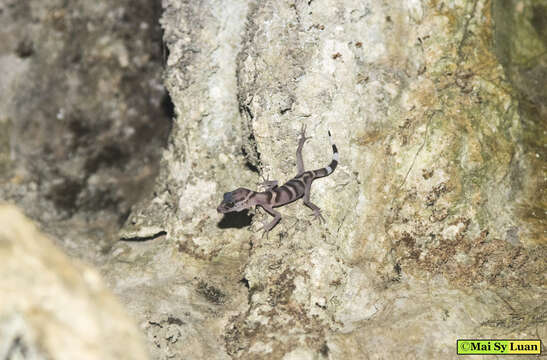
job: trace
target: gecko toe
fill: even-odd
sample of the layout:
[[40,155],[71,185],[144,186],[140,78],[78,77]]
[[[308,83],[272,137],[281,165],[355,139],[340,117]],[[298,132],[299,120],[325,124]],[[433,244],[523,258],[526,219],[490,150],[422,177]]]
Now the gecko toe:
[[315,212],[309,215],[310,216],[314,218],[314,220],[319,220],[319,223],[325,223],[325,220],[320,211],[313,211]]
[[306,131],[306,126],[307,125],[303,124],[300,130],[299,134],[301,137],[302,138],[308,139],[311,137],[306,137],[305,133]]

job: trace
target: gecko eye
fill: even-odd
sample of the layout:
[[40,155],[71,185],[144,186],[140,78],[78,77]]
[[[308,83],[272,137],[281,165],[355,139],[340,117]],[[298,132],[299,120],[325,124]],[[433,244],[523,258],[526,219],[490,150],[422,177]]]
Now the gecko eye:
[[231,207],[235,206],[234,205],[234,202],[228,201],[230,202],[226,202],[226,206]]

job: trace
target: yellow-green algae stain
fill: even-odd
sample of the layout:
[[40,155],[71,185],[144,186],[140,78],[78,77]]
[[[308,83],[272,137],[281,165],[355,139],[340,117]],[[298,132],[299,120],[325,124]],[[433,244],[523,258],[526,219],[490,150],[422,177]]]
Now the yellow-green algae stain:
[[[545,177],[546,92],[543,82],[531,95],[527,83],[542,76],[530,77],[518,64],[530,64],[530,60],[510,62],[511,68],[501,59],[496,47],[504,45],[511,50],[510,43],[499,43],[501,36],[497,27],[500,10],[489,1],[467,1],[460,7],[448,7],[438,3],[436,15],[447,19],[448,31],[435,34],[442,57],[430,57],[427,71],[434,86],[434,90],[415,85],[422,93],[413,94],[420,102],[422,114],[416,117],[417,124],[413,124],[414,137],[421,126],[427,125],[424,148],[400,151],[400,168],[408,168],[414,156],[419,159],[411,169],[414,174],[398,190],[386,221],[386,230],[393,245],[391,259],[408,271],[417,275],[421,273],[442,273],[450,280],[464,286],[485,282],[494,285],[506,285],[516,281],[525,281],[530,284],[540,284],[542,280],[535,272],[542,272],[545,240]],[[444,184],[436,184],[427,195],[422,192],[431,174],[445,172],[449,180]],[[525,10],[521,14],[527,14],[535,25],[547,23]],[[521,36],[531,31],[507,31],[503,36]],[[544,6],[524,1],[523,6],[530,6],[543,13]],[[512,56],[521,53],[528,57],[534,51],[513,50]],[[515,81],[517,69],[529,76],[520,75],[520,83]],[[523,42],[533,46],[539,44],[537,39]],[[504,17],[516,16],[502,12],[512,10],[508,7],[501,12]],[[424,171],[423,179],[415,175],[418,170]],[[545,69],[534,69],[538,73],[547,75]],[[543,28],[532,35],[545,34]],[[512,22],[511,26],[522,24],[520,20]],[[383,137],[373,133],[375,139]]]

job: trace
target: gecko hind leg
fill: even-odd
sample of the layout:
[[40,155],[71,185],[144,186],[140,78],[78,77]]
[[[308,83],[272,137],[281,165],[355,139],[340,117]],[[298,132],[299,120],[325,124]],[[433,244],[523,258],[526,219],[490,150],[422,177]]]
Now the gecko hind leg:
[[313,214],[311,216],[315,217],[314,218],[319,220],[319,222],[325,222],[325,220],[322,215],[321,213],[321,209],[310,201],[310,196],[311,182],[310,184],[306,186],[305,193],[303,200],[304,204],[312,210],[313,210]]
[[313,210],[313,214],[309,215],[312,216],[320,222],[324,223],[325,221],[321,213],[321,209],[314,204],[309,201],[304,201],[304,204],[308,207]]
[[304,172],[304,167],[302,155],[302,150],[303,146],[308,139],[311,139],[311,137],[305,137],[306,125],[304,124],[303,123],[299,134],[300,136],[298,146],[296,151],[297,169],[298,174],[300,174]]

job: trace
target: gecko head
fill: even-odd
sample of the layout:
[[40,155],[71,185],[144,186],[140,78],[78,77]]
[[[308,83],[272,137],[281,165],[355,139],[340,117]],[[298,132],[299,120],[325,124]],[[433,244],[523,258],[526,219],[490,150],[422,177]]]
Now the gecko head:
[[237,211],[241,211],[249,208],[253,205],[248,201],[253,192],[251,190],[243,188],[239,188],[231,192],[224,193],[222,202],[217,208],[218,213],[225,213]]

